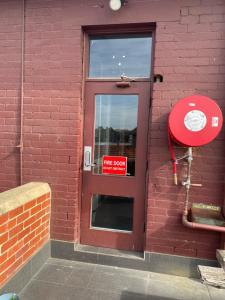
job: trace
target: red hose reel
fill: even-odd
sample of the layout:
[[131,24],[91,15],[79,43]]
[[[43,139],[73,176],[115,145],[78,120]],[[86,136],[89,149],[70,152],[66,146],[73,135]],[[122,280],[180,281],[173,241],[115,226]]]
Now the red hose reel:
[[169,116],[168,125],[169,143],[173,165],[174,180],[177,182],[176,177],[176,161],[174,151],[172,145],[172,141],[177,143],[184,147],[195,147],[202,146],[209,143],[215,139],[219,133],[222,127],[223,119],[222,113],[218,105],[211,99],[207,97],[199,95],[194,95],[189,97],[182,99],[176,103],[171,112]]
[[171,112],[169,116],[169,120],[168,125],[170,135],[172,139],[179,144],[186,147],[195,147],[204,145],[209,143],[216,138],[220,131],[222,127],[223,119],[222,113],[218,105],[211,99],[207,97],[198,95],[194,95],[180,100],[176,104]]

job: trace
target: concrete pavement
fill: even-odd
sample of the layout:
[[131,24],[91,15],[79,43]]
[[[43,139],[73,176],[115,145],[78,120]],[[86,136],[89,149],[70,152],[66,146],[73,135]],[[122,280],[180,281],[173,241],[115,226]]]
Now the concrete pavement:
[[225,289],[220,289],[204,285],[199,280],[162,274],[114,267],[77,262],[50,258],[42,268],[21,292],[20,297],[21,300],[148,300],[172,300],[176,299],[185,300],[225,300]]

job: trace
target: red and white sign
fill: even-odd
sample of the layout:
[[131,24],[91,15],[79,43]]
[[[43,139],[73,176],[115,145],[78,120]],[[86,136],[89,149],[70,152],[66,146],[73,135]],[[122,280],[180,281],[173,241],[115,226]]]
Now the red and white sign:
[[126,175],[127,173],[127,157],[121,156],[103,156],[102,165],[102,174],[121,175]]

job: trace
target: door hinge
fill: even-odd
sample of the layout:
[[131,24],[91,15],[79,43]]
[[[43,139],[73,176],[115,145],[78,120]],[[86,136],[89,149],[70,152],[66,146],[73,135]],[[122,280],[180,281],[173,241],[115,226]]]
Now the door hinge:
[[146,222],[144,222],[143,227],[143,232],[147,231],[146,230]]

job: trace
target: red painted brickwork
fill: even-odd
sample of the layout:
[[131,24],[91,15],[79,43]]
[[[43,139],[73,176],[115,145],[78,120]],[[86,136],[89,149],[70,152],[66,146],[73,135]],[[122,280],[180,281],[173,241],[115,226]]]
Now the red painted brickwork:
[[[24,65],[25,74],[24,165],[23,170],[26,182],[39,180],[48,182],[51,186],[53,196],[51,237],[71,241],[79,241],[80,200],[79,195],[83,129],[82,124],[83,114],[81,94],[82,86],[82,25],[97,25],[155,22],[156,26],[154,73],[161,73],[165,81],[153,85],[149,143],[149,177],[147,207],[147,223],[146,250],[183,255],[210,258],[215,257],[215,249],[220,245],[220,234],[203,231],[195,231],[182,227],[181,221],[184,199],[183,189],[173,186],[172,182],[170,158],[167,144],[166,121],[172,106],[180,98],[199,93],[213,98],[225,110],[225,91],[224,87],[225,75],[225,0],[162,0],[158,1],[146,0],[130,0],[126,7],[116,14],[108,9],[108,1],[88,0],[80,1],[40,0],[26,0],[25,60]],[[1,156],[0,187],[3,191],[19,184],[18,148],[14,148],[19,143],[19,110],[20,72],[21,2],[16,0],[7,1],[3,0],[0,4],[0,149]],[[224,197],[224,129],[219,137],[211,144],[195,151],[193,182],[203,183],[203,188],[192,188],[191,200],[217,204],[222,204]]]
[[5,214],[0,216],[0,287],[4,285],[35,253],[37,251],[49,240],[50,207],[50,194],[48,193],[37,198]]
[[[180,19],[173,22],[158,22],[156,32],[154,72],[164,74],[164,84],[153,84],[152,121],[150,129],[150,137],[149,156],[150,160],[149,193],[147,217],[148,221],[147,230],[147,243],[146,248],[151,251],[197,257],[215,258],[215,249],[220,247],[221,234],[198,230],[187,229],[181,225],[181,216],[184,205],[184,189],[180,187],[174,187],[172,183],[172,172],[167,145],[167,118],[171,108],[178,99],[194,94],[202,94],[215,99],[224,112],[225,108],[225,91],[224,87],[225,77],[225,1],[182,1]],[[218,205],[223,205],[224,199],[224,182],[225,160],[224,128],[217,140],[207,146],[194,150],[193,174],[192,181],[196,183],[203,183],[203,188],[193,187],[191,191],[191,202],[200,202]],[[181,165],[178,169],[182,181],[184,169]]]

